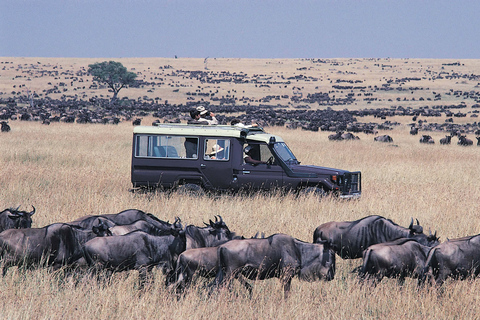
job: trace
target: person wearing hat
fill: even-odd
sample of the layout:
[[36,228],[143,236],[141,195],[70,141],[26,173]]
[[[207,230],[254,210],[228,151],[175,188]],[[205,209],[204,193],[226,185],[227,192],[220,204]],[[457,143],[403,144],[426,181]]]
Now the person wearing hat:
[[200,116],[200,119],[203,121],[207,121],[209,125],[216,125],[218,124],[218,120],[216,119],[214,114],[205,109],[205,107],[201,106],[199,106],[195,109],[199,112]]
[[206,119],[201,119],[199,110],[194,109],[190,111],[191,120],[187,121],[188,124],[198,124],[207,125],[209,124],[207,120],[206,122]]
[[267,162],[255,159],[256,158],[255,153],[255,149],[252,145],[248,145],[244,150],[245,154],[244,161],[245,159],[245,163],[249,163],[253,165],[262,164],[266,164]]

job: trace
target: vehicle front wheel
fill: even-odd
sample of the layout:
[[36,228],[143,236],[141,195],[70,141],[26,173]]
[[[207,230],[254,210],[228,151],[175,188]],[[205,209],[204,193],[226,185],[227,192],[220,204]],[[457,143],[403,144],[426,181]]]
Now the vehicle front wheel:
[[298,196],[303,196],[307,197],[312,195],[317,197],[320,198],[327,196],[327,193],[323,188],[319,187],[306,187],[301,189],[300,189],[298,193]]
[[189,184],[186,184],[178,186],[177,191],[177,193],[184,195],[193,196],[197,197],[198,196],[202,196],[206,193],[205,192],[201,186],[196,184],[191,183],[187,183]]

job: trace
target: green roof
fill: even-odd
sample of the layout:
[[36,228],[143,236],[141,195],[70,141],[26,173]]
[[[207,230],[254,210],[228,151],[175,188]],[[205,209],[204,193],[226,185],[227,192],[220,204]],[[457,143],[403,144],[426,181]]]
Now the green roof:
[[250,140],[269,143],[271,137],[273,136],[277,142],[281,142],[285,141],[281,137],[266,133],[262,128],[248,128],[226,125],[199,125],[177,124],[159,124],[156,126],[135,126],[133,133],[136,134],[159,134],[174,135],[197,136],[222,137],[229,137],[242,138],[242,132],[245,132],[248,140]]

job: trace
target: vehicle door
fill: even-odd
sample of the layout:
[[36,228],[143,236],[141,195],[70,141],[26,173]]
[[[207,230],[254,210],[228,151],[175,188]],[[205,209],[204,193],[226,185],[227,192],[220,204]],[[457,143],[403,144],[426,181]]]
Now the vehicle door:
[[[256,143],[252,142],[245,145],[244,148],[248,146],[252,147],[252,152],[249,154],[255,159],[266,163],[269,159],[273,160],[271,164],[264,163],[256,164],[247,163],[242,159],[242,164],[240,170],[235,170],[236,181],[236,185],[238,185],[238,189],[251,190],[268,190],[284,186],[283,185],[283,178],[284,172],[281,166],[277,164],[273,155],[269,147],[266,143]],[[241,155],[245,158],[245,154]]]
[[203,151],[201,155],[202,159],[200,165],[201,171],[205,178],[205,187],[208,189],[213,189],[224,190],[230,188],[233,177],[233,173],[231,157],[231,139],[227,138],[218,138],[205,138],[203,146]]

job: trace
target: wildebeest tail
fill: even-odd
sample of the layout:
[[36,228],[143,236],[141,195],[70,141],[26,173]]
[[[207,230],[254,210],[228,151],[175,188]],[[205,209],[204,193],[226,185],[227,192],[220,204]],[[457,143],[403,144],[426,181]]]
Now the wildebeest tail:
[[[366,275],[368,271],[368,265],[370,261],[370,257],[372,250],[370,249],[366,249],[363,256],[363,262],[362,266],[357,269],[359,269],[358,272],[359,277],[364,278]],[[374,273],[374,270],[370,270],[373,271]]]
[[420,286],[424,285],[424,284],[428,277],[431,269],[432,275],[434,271],[433,269],[433,265],[436,261],[435,254],[434,254],[437,249],[437,248],[433,247],[429,252],[426,260],[425,265],[420,274],[418,280],[418,285]]

